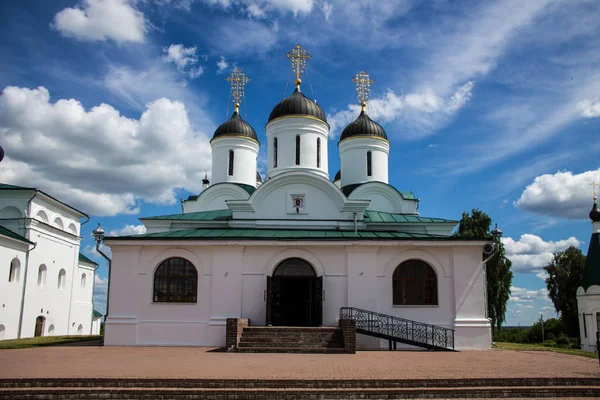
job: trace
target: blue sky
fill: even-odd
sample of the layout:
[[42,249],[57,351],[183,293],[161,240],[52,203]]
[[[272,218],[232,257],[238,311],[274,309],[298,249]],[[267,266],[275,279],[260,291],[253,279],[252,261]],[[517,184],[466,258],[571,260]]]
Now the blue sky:
[[[90,234],[99,221],[108,233],[142,232],[138,217],[179,212],[179,198],[199,193],[204,172],[210,173],[210,138],[215,128],[233,112],[226,77],[238,65],[250,78],[241,112],[265,143],[264,126],[274,105],[293,91],[293,78],[286,54],[298,42],[311,54],[302,90],[322,106],[332,127],[329,151],[330,175],[336,174],[339,164],[337,139],[344,126],[358,115],[355,89],[349,78],[363,69],[375,80],[367,113],[384,126],[391,141],[390,182],[400,190],[411,190],[421,199],[420,214],[426,216],[459,219],[462,212],[477,207],[488,213],[504,232],[506,250],[514,265],[513,294],[508,304],[507,325],[528,325],[537,319],[556,315],[546,295],[541,267],[552,259],[552,254],[574,244],[586,252],[591,229],[587,214],[592,204],[591,181],[600,182],[600,142],[600,1],[581,0],[416,1],[258,0],[5,0],[0,6],[0,89],[0,143],[7,154],[0,167],[0,182],[38,187],[93,216],[82,230],[84,252],[98,260]],[[106,265],[101,266],[97,283],[98,309],[105,296]],[[259,154],[259,169],[265,171],[265,145]]]

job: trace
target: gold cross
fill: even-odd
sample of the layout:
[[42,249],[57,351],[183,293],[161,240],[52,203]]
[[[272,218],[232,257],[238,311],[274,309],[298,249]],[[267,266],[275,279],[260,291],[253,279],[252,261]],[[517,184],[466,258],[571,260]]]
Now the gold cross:
[[306,60],[311,59],[311,55],[307,53],[307,51],[302,48],[300,44],[297,44],[292,50],[292,51],[286,54],[287,58],[292,61],[292,72],[296,75],[296,79],[295,83],[298,90],[300,87],[301,81],[300,76],[305,72],[306,68]]
[[231,95],[233,99],[235,106],[235,112],[238,112],[239,110],[240,103],[244,95],[244,91],[246,83],[248,83],[249,79],[239,68],[235,68],[233,72],[227,79],[231,86]]
[[596,193],[596,186],[600,186],[600,184],[594,182],[594,181],[590,184],[593,188],[593,192],[594,200],[595,201],[597,200]]
[[352,82],[354,82],[356,86],[357,97],[362,110],[364,113],[370,93],[370,85],[375,82],[362,70],[352,78]]

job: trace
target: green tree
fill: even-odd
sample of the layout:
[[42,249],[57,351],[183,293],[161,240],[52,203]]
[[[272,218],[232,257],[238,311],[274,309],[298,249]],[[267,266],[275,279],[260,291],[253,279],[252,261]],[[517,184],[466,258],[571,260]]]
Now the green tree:
[[[503,245],[500,242],[500,250],[486,264],[486,279],[488,316],[492,322],[492,326],[499,330],[502,324],[505,320],[506,306],[508,300],[510,296],[510,289],[512,280],[511,261],[506,258]],[[479,239],[490,239],[491,235],[489,232],[492,221],[490,217],[484,212],[478,209],[473,209],[471,213],[463,212],[461,220],[457,231],[454,235],[461,237]]]
[[545,281],[551,299],[557,312],[561,315],[567,335],[573,337],[579,337],[579,327],[576,294],[576,290],[580,286],[586,259],[581,250],[571,246],[564,251],[554,254],[554,259],[543,269],[548,273],[548,277]]

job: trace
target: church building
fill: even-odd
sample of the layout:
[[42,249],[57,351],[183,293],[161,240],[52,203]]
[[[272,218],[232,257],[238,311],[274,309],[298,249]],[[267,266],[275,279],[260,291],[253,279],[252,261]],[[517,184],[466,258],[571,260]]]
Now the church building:
[[[419,201],[412,192],[399,190],[388,183],[388,166],[391,144],[385,129],[366,114],[371,79],[363,70],[354,77],[362,110],[343,131],[338,142],[341,169],[332,180],[328,166],[329,126],[323,109],[301,91],[301,76],[309,56],[299,44],[288,54],[296,77],[294,93],[274,106],[266,124],[266,143],[260,143],[254,128],[240,117],[239,107],[247,77],[237,69],[229,78],[236,107],[230,119],[217,128],[212,139],[212,177],[205,179],[202,191],[183,202],[183,213],[140,218],[147,229],[146,234],[105,238],[105,244],[111,247],[113,257],[110,275],[109,310],[105,327],[105,345],[154,345],[225,346],[227,318],[248,318],[251,326],[335,327],[339,324],[341,308],[348,307],[451,329],[455,349],[490,349],[491,340],[490,322],[486,315],[485,276],[482,253],[491,242],[452,237],[457,220],[421,216],[418,211]],[[387,348],[387,341],[357,334],[357,349]],[[260,146],[267,146],[268,161],[265,179],[257,172],[257,156]]]

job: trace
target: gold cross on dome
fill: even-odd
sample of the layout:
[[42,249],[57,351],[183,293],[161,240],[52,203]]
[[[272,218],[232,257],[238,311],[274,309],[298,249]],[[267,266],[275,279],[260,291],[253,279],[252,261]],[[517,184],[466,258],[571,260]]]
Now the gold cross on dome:
[[307,51],[302,48],[300,44],[297,44],[292,50],[292,51],[286,54],[286,57],[291,60],[292,64],[292,72],[296,75],[296,79],[295,83],[298,90],[300,87],[301,81],[300,76],[305,72],[306,68],[306,60],[311,59],[311,55],[307,53]]
[[597,183],[593,181],[593,182],[589,185],[593,187],[593,191],[594,201],[598,200],[597,199],[596,194],[596,187],[599,186],[600,186],[600,184]]
[[249,79],[239,68],[235,68],[233,72],[227,79],[231,86],[231,95],[233,99],[235,106],[235,112],[238,112],[239,110],[240,103],[244,95],[244,91],[246,83],[248,83]]
[[374,82],[364,70],[362,70],[352,78],[352,82],[354,82],[356,86],[357,98],[361,106],[361,110],[365,112],[365,110],[370,93],[370,85]]

